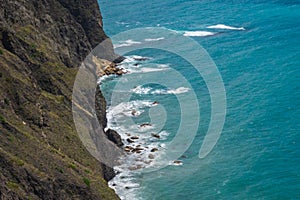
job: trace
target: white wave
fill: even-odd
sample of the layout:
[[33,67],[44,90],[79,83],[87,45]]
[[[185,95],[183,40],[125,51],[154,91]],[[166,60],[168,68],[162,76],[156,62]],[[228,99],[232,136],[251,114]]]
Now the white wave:
[[216,25],[209,26],[206,28],[213,29],[221,29],[236,30],[247,30],[243,27],[237,27],[229,26],[222,24],[218,24]]
[[216,34],[215,32],[203,31],[185,31],[183,35],[185,36],[192,37],[201,37],[212,36]]
[[118,44],[114,44],[115,49],[116,48],[130,46],[137,44],[141,44],[141,42],[137,41],[135,41],[130,39],[128,40],[121,42],[123,43]]
[[138,86],[135,88],[131,89],[131,92],[138,94],[149,94],[152,89],[151,87],[146,87]]
[[145,41],[148,42],[155,41],[159,41],[165,39],[164,37],[159,37],[161,38],[146,38]]
[[166,90],[164,89],[154,89],[150,87],[146,87],[138,86],[137,87],[132,89],[131,92],[133,92],[137,94],[180,94],[185,93],[191,90],[189,89],[191,88],[182,87],[178,87],[180,88]]
[[[137,101],[135,101],[123,102],[113,107],[109,107],[107,111],[108,111],[107,116],[109,118],[111,118],[117,115],[121,115],[132,116],[137,116],[144,112],[142,109],[152,107],[157,105],[152,102],[148,101],[135,100]],[[134,110],[135,112],[132,111]]]
[[174,90],[170,90],[166,92],[169,94],[180,94],[185,93],[191,90],[189,89],[191,88],[180,87]]
[[148,60],[151,58],[147,57],[143,57],[138,55],[132,55],[131,58],[133,58],[135,60]]
[[169,68],[170,66],[170,64],[158,64],[157,66],[160,68]]
[[128,69],[128,73],[145,73],[156,72],[168,70],[165,68],[166,69],[156,68],[143,67],[145,68],[133,69]]

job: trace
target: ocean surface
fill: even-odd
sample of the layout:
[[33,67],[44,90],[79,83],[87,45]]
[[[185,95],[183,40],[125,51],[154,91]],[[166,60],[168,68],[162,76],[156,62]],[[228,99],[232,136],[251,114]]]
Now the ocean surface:
[[[171,52],[153,48],[147,48],[133,51],[126,54],[126,60],[119,66],[129,72],[121,77],[106,77],[101,80],[101,88],[108,102],[108,112],[109,126],[117,130],[122,136],[126,145],[142,148],[141,152],[129,154],[116,169],[120,174],[109,183],[117,192],[122,199],[166,200],[231,199],[300,199],[300,44],[300,1],[284,0],[246,0],[242,1],[214,0],[155,0],[149,1],[127,0],[99,0],[104,24],[105,32],[111,37],[135,28],[158,27],[171,31],[182,37],[190,37],[205,49],[215,63],[222,78],[226,93],[226,116],[225,123],[217,143],[209,154],[201,160],[198,155],[211,120],[211,95],[203,78],[186,59]],[[174,139],[182,123],[187,138],[196,130],[191,143],[183,140],[181,145],[188,145],[175,164],[172,160],[167,160],[168,166],[158,167],[164,155],[177,149],[167,149],[169,143]],[[147,42],[163,42],[167,37],[157,35],[150,37],[137,32],[135,36],[118,41],[113,40],[115,47],[128,47]],[[132,143],[125,140],[133,136],[139,136]],[[157,152],[150,152],[154,148],[158,148]],[[197,116],[198,110],[201,114],[199,120]],[[123,100],[122,96],[131,95]],[[124,85],[134,81],[133,85]]]

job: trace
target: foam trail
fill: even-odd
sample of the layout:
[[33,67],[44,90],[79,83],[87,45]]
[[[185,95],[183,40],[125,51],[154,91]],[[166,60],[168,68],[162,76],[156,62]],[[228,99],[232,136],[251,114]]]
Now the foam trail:
[[187,92],[190,91],[190,88],[182,87],[178,87],[180,88],[166,90],[164,89],[154,89],[150,87],[146,87],[138,86],[137,87],[131,90],[131,92],[133,92],[137,94],[162,94],[160,95],[167,94],[182,94]]
[[218,24],[216,25],[209,26],[206,28],[213,29],[220,29],[235,30],[247,30],[243,27],[235,27],[229,26],[222,24]]
[[161,38],[146,38],[145,41],[148,42],[155,41],[159,41],[165,39],[164,37],[159,37]]
[[183,35],[185,36],[192,37],[201,37],[212,36],[216,34],[217,33],[206,31],[185,31]]
[[128,40],[127,40],[120,44],[114,44],[114,47],[117,48],[122,47],[131,46],[135,44],[141,44],[141,42],[135,41],[130,39]]

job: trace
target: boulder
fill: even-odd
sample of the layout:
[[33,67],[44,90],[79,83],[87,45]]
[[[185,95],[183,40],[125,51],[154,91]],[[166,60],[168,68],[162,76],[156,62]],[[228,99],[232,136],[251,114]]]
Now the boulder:
[[108,139],[115,143],[118,147],[124,146],[123,145],[122,139],[121,137],[115,130],[109,129],[105,132],[105,133]]

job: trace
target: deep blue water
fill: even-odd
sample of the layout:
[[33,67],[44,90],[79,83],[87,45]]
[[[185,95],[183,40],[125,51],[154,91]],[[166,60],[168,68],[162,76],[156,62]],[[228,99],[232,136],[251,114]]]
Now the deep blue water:
[[[206,31],[218,33],[210,37],[191,37],[204,47],[216,64],[222,77],[226,91],[227,99],[227,112],[225,124],[221,136],[213,150],[208,156],[200,160],[198,154],[201,145],[210,120],[210,100],[209,93],[202,78],[198,76],[185,60],[173,54],[155,49],[148,49],[136,51],[127,56],[134,55],[152,57],[149,61],[137,63],[143,65],[167,64],[177,70],[188,80],[191,89],[196,93],[201,113],[201,122],[192,144],[184,154],[183,166],[172,166],[150,173],[136,175],[133,181],[139,185],[138,189],[126,191],[129,193],[136,193],[136,199],[257,199],[300,199],[300,53],[300,1],[268,1],[258,0],[254,1],[202,0],[196,1],[180,0],[152,1],[122,0],[99,0],[103,19],[105,32],[110,36],[135,28],[156,27],[162,27],[181,33],[188,31]],[[161,94],[168,89],[154,84],[145,84],[142,88],[158,89],[160,93],[146,91],[133,94],[130,100],[151,101],[157,101],[162,105],[167,116],[162,130],[170,133],[165,140],[170,141],[175,135],[180,123],[180,105],[175,93]],[[104,81],[102,88],[108,101],[118,78]],[[233,27],[244,27],[246,30],[210,29],[206,27],[219,24],[223,24]],[[149,108],[145,108],[145,112],[133,120],[138,124],[149,120]],[[143,72],[127,75],[128,81],[143,76],[159,76]],[[166,70],[158,72],[162,79],[170,75]],[[190,91],[178,95],[187,96]],[[189,104],[190,99],[186,98],[184,103]],[[127,199],[134,198],[122,193]],[[135,38],[127,38],[137,42]],[[143,37],[137,34],[137,38]]]

